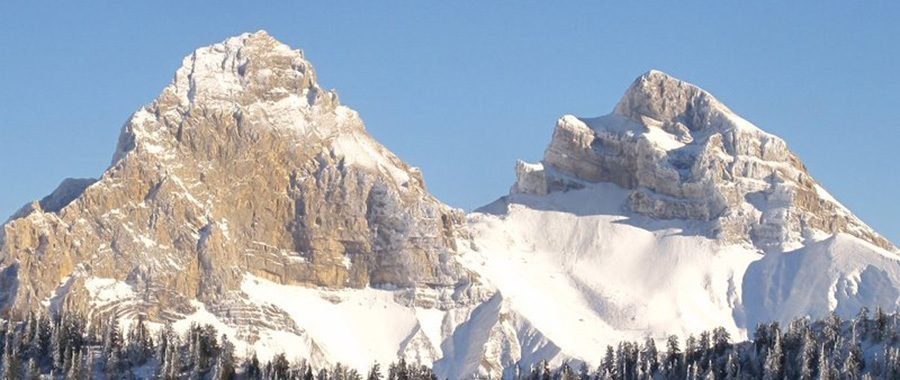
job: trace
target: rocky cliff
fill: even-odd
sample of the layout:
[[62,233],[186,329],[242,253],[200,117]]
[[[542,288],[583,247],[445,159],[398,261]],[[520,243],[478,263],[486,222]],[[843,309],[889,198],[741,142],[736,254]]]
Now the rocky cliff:
[[66,180],[47,198],[26,206],[5,225],[0,240],[0,263],[5,283],[2,311],[19,313],[50,302],[82,309],[83,278],[97,277],[125,281],[136,289],[141,308],[146,308],[156,320],[166,320],[191,311],[189,300],[217,303],[236,290],[246,273],[283,284],[347,288],[377,287],[426,288],[452,287],[469,282],[467,274],[453,261],[454,234],[463,221],[462,213],[439,202],[427,192],[419,170],[407,165],[369,136],[356,112],[340,104],[336,93],[319,87],[313,67],[302,55],[262,31],[237,37],[197,50],[184,59],[174,78],[157,99],[135,112],[123,127],[112,163],[98,180]]
[[766,251],[794,249],[805,241],[824,234],[847,233],[891,251],[897,248],[866,225],[832,197],[810,176],[800,159],[788,149],[783,140],[758,128],[735,114],[706,91],[658,71],[651,71],[636,79],[610,115],[597,118],[579,118],[569,115],[563,116],[558,122],[541,164],[519,163],[513,192],[543,194],[549,192],[583,187],[581,183],[609,182],[630,190],[628,209],[655,219],[683,219],[707,222],[707,234],[732,242],[746,242]]

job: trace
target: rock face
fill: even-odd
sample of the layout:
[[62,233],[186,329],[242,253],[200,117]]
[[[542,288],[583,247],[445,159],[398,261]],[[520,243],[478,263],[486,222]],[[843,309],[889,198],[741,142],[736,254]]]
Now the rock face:
[[891,243],[867,226],[833,198],[811,177],[798,157],[789,151],[784,140],[761,130],[735,114],[704,90],[658,71],[651,71],[636,79],[610,115],[597,118],[577,118],[568,114],[559,120],[541,164],[517,164],[518,179],[512,192],[540,194],[583,187],[583,183],[609,182],[631,190],[627,206],[632,210],[655,219],[683,219],[707,222],[709,235],[731,242],[745,241],[765,251],[792,249],[817,234],[847,233],[891,251],[896,249]]
[[191,311],[190,299],[215,304],[237,290],[245,273],[279,283],[339,288],[386,287],[413,288],[451,288],[469,282],[467,274],[453,261],[454,234],[463,221],[463,214],[442,204],[427,192],[420,172],[400,160],[368,135],[357,113],[339,103],[336,93],[318,86],[314,69],[300,51],[291,49],[262,31],[235,37],[191,53],[158,99],[136,111],[123,127],[112,163],[99,180],[66,180],[51,196],[27,206],[5,225],[0,239],[0,263],[6,284],[0,306],[4,313],[18,313],[37,308],[54,296],[62,306],[85,308],[77,294],[83,291],[82,278],[97,277],[124,281],[136,288],[140,305],[153,319],[166,320]]

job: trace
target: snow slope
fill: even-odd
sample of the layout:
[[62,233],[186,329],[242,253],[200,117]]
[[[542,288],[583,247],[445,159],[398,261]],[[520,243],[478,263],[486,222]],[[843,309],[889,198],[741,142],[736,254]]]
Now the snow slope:
[[467,216],[473,241],[462,255],[462,262],[499,290],[509,302],[510,309],[533,323],[534,327],[561,348],[561,356],[595,361],[606,345],[622,340],[642,340],[646,335],[660,340],[670,333],[683,337],[723,325],[735,339],[745,339],[758,322],[777,320],[784,323],[801,316],[821,317],[833,309],[846,318],[857,313],[861,305],[896,310],[900,304],[900,262],[896,255],[850,235],[840,234],[810,243],[797,251],[765,254],[749,244],[729,244],[703,236],[703,222],[680,220],[659,221],[626,210],[628,191],[610,183],[596,183],[581,189],[543,195],[513,194]]

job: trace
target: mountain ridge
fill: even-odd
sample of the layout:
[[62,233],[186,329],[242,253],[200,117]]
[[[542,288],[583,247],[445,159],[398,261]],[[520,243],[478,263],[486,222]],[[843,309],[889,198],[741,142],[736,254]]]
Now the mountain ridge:
[[[0,312],[12,316],[40,309],[77,311],[95,323],[113,316],[127,322],[141,315],[159,327],[168,323],[182,330],[194,322],[209,323],[266,358],[289,346],[292,354],[318,364],[340,362],[364,369],[373,361],[390,362],[399,355],[435,366],[441,377],[496,376],[543,361],[588,360],[608,342],[672,333],[686,334],[720,324],[736,337],[745,336],[753,321],[848,310],[861,303],[897,310],[900,285],[900,264],[889,243],[822,190],[782,140],[746,122],[700,88],[653,70],[637,78],[608,117],[580,118],[568,114],[559,119],[542,163],[517,163],[517,179],[507,197],[468,215],[444,204],[426,190],[421,171],[411,167],[367,134],[361,117],[317,83],[314,69],[304,56],[262,31],[233,37],[190,54],[157,99],[135,112],[123,126],[111,165],[98,180],[67,180],[50,196],[26,206],[0,230]],[[805,292],[792,282],[777,281],[786,274],[825,273],[821,285]],[[366,341],[366,349],[346,346],[346,341]],[[787,264],[800,257],[810,268]]]

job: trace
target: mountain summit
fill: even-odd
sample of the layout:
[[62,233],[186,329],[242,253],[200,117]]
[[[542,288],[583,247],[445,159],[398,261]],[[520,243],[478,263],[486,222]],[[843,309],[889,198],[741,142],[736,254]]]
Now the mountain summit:
[[707,222],[708,234],[732,242],[746,242],[766,251],[795,249],[807,240],[820,238],[823,234],[846,233],[891,251],[897,250],[892,244],[865,224],[832,197],[809,174],[800,159],[789,150],[783,140],[760,129],[738,116],[707,92],[691,84],[654,70],[637,78],[610,115],[598,118],[578,118],[568,114],[560,119],[542,162],[548,170],[536,170],[534,165],[521,164],[513,191],[538,193],[580,187],[582,182],[609,182],[630,190],[628,209],[656,219],[681,219]]
[[398,357],[432,366],[441,378],[508,376],[548,359],[553,366],[567,360],[592,360],[611,342],[697,332],[719,326],[740,339],[758,322],[837,312],[851,316],[863,305],[897,311],[900,297],[900,263],[892,245],[822,190],[783,141],[740,118],[705,91],[655,70],[638,78],[610,115],[596,118],[561,117],[541,163],[519,162],[511,193],[469,216],[440,202],[427,191],[420,171],[406,164],[368,134],[359,115],[318,84],[313,66],[301,54],[261,31],[235,37],[190,53],[159,97],[133,114],[123,127],[110,167],[97,179],[67,179],[48,196],[23,207],[0,229],[0,315],[6,318],[40,310],[80,312],[91,326],[114,318],[126,323],[142,316],[156,329],[168,324],[182,332],[193,323],[209,324],[235,341],[240,356],[254,352],[263,360],[283,352],[317,366],[340,363],[365,373],[373,362],[389,363]]
[[239,288],[246,273],[280,283],[334,288],[391,287],[455,287],[468,281],[465,271],[451,261],[455,230],[461,226],[463,214],[437,201],[426,190],[419,170],[407,165],[367,134],[356,112],[340,104],[335,93],[319,87],[313,67],[299,51],[291,49],[262,31],[233,38],[191,53],[158,98],[133,114],[123,128],[112,164],[99,180],[64,181],[58,196],[28,206],[5,226],[0,246],[6,282],[2,309],[16,313],[41,307],[42,302],[86,311],[90,309],[79,294],[90,289],[89,278],[103,278],[125,282],[134,288],[136,302],[122,306],[130,313],[149,313],[154,320],[176,320],[193,311],[192,300],[222,305],[240,299]]
[[598,355],[610,340],[641,340],[648,335],[660,339],[670,334],[686,336],[709,326],[720,326],[741,340],[759,323],[777,321],[786,324],[799,316],[854,315],[863,306],[896,311],[900,305],[900,259],[894,246],[858,219],[810,177],[804,165],[783,140],[742,119],[703,89],[658,71],[650,71],[635,80],[611,114],[590,119],[566,115],[559,119],[541,163],[518,162],[511,193],[467,216],[472,243],[463,247],[462,262],[505,296],[506,304],[567,354],[579,359]]

